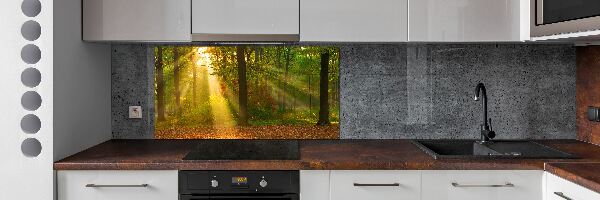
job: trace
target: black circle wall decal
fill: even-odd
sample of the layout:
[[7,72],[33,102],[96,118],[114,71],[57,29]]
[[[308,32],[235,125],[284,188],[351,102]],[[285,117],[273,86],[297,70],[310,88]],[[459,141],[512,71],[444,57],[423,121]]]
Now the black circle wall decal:
[[38,62],[41,58],[41,52],[38,46],[32,44],[28,44],[24,46],[21,51],[21,57],[24,62],[28,64],[34,64]]
[[21,150],[24,155],[28,157],[37,157],[41,152],[42,148],[41,144],[37,139],[33,138],[28,138],[24,140],[21,145]]
[[29,17],[34,17],[38,15],[41,11],[41,4],[39,0],[24,0],[21,5],[21,7],[23,14]]
[[39,23],[35,21],[31,20],[29,20],[22,25],[21,29],[21,33],[23,37],[27,40],[32,41],[36,40],[40,37],[41,33],[41,27]]

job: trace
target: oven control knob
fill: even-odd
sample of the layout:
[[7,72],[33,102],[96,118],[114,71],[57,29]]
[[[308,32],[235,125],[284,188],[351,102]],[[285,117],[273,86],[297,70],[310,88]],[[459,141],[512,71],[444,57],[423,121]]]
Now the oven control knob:
[[214,180],[211,180],[210,184],[211,182],[211,187],[215,188],[219,186],[219,185],[218,181],[213,179]]
[[268,183],[266,180],[262,179],[259,183],[260,186],[264,188],[265,187],[269,184]]

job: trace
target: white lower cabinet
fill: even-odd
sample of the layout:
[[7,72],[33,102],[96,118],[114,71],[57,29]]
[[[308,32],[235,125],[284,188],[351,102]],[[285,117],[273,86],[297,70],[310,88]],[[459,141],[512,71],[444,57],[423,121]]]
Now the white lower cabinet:
[[[481,200],[600,200],[600,194],[546,172],[534,170],[362,170],[301,170],[300,175],[300,200],[307,200]],[[57,200],[178,200],[178,172],[174,170],[66,170],[57,172]]]
[[349,170],[351,171],[339,170],[333,170],[330,176],[330,196],[331,200],[363,200],[367,199],[372,200],[416,200],[420,198],[421,184],[420,175],[420,171],[400,171],[396,170],[382,171],[373,170],[363,171]]
[[300,171],[301,200],[436,200],[543,200],[543,180],[544,172],[536,170],[333,170],[329,171],[325,170],[311,171]]
[[434,171],[422,171],[422,200],[543,200],[543,190],[542,183],[543,171],[529,170],[459,170],[453,171],[438,170]]
[[300,200],[329,200],[330,184],[330,170],[301,170],[300,173]]
[[595,192],[576,184],[559,177],[550,173],[546,172],[545,177],[546,175],[546,185],[545,200],[600,200],[600,194]]
[[126,170],[110,171],[67,170],[63,171],[57,171],[57,200],[155,200],[178,200],[178,175],[177,171],[168,170],[156,171],[149,170],[131,171]]

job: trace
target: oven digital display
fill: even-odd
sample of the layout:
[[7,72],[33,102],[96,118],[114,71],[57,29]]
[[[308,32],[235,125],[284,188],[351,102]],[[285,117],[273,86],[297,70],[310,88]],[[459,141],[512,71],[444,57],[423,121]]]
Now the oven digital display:
[[237,185],[246,185],[248,181],[248,178],[246,177],[232,177],[232,184]]

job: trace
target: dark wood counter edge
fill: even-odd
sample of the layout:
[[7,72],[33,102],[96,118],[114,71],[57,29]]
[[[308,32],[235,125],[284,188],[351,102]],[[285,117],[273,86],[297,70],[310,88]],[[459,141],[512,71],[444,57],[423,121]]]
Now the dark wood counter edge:
[[[193,141],[181,140],[110,140],[54,163],[54,170],[371,170],[497,170],[543,170],[545,162],[570,162],[566,160],[521,160],[499,159],[490,160],[452,159],[436,160],[426,154],[407,140],[306,140],[301,142],[301,159],[288,161],[235,161],[227,160],[205,161],[185,161],[180,159],[196,145]],[[585,159],[578,160],[577,162],[600,162],[600,147],[585,142],[574,140],[545,140],[540,143],[575,154]]]
[[[579,173],[573,171],[577,171],[577,166],[583,165],[592,166],[596,169],[600,169],[600,162],[577,163],[575,162],[561,162],[559,163],[545,163],[544,170],[550,173],[569,181],[579,185],[596,192],[600,194],[600,174],[593,172],[591,172],[595,174],[595,180],[591,180],[587,178],[587,174]],[[586,172],[590,172],[587,169]]]
[[440,163],[436,164],[420,163],[400,164],[396,163],[382,162],[360,163],[356,162],[346,163],[328,163],[324,162],[318,163],[301,162],[285,164],[261,163],[253,163],[249,165],[245,163],[217,163],[208,161],[199,163],[58,163],[54,165],[54,170],[544,170],[538,165],[533,165],[514,163],[493,164],[479,163]]
[[[576,161],[568,160],[518,160],[502,159],[490,160],[452,159],[436,160],[431,157],[406,140],[336,140],[322,141],[314,140],[301,143],[301,160],[241,161],[224,160],[204,161],[185,161],[180,159],[194,146],[193,141],[171,140],[110,140],[58,161],[53,166],[54,170],[544,170],[589,189],[600,193],[600,178],[586,169],[591,168],[597,169],[595,165],[582,168],[575,164],[597,163],[600,167],[600,146],[583,141],[575,140],[550,140],[536,141],[542,144],[574,154],[582,158]],[[145,152],[141,155],[135,152]]]

